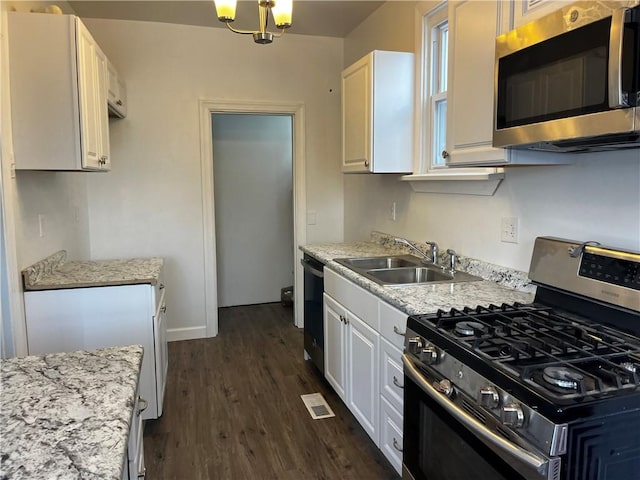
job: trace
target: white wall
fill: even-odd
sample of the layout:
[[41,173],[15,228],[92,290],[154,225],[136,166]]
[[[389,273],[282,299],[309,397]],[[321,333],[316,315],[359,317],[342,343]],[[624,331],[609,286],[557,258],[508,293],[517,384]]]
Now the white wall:
[[[415,193],[408,183],[398,181],[398,176],[362,175],[345,175],[345,240],[368,239],[371,230],[379,230],[422,241],[435,240],[444,248],[454,248],[458,253],[524,271],[528,270],[534,238],[540,235],[553,235],[578,240],[596,240],[606,244],[640,250],[640,149],[623,152],[575,155],[575,164],[566,166],[524,167],[507,169],[506,178],[493,197]],[[399,44],[395,32],[411,30],[405,16],[402,24],[389,34],[375,26],[391,22],[396,9],[387,2],[345,39],[345,52],[364,52],[375,49],[413,50],[413,36],[404,35],[404,43]],[[509,244],[500,242],[500,224],[502,216],[514,216],[520,219],[519,244]],[[397,221],[390,221],[388,213],[393,201],[397,203]],[[361,32],[377,32],[367,36]]]
[[166,260],[169,329],[186,329],[193,334],[204,331],[203,217],[200,166],[200,140],[198,99],[231,99],[282,102],[301,102],[305,103],[306,143],[307,209],[317,211],[317,224],[307,228],[307,242],[339,241],[343,238],[342,176],[339,170],[340,146],[340,72],[342,68],[343,40],[333,38],[286,35],[267,46],[254,44],[250,38],[233,34],[223,29],[129,21],[86,19],[85,23],[126,82],[128,102],[128,117],[111,123],[112,171],[105,175],[95,175],[88,179],[88,190],[92,257],[163,256]]

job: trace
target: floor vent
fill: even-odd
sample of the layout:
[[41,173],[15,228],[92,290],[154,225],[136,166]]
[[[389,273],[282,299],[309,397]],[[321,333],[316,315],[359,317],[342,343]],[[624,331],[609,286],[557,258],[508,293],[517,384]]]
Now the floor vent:
[[312,394],[300,395],[306,407],[310,414],[313,419],[321,419],[325,418],[334,417],[335,415],[324,398],[321,393],[316,393]]

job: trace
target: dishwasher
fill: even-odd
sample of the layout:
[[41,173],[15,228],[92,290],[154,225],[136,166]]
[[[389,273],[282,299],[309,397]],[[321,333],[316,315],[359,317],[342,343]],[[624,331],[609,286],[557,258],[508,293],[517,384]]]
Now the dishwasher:
[[323,302],[324,282],[323,263],[307,254],[306,253],[301,261],[304,270],[304,344],[305,358],[310,358],[313,363],[324,376],[324,333]]

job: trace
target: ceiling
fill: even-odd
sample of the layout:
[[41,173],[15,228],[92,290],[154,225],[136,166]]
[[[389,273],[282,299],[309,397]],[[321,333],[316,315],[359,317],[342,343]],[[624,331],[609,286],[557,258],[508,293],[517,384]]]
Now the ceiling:
[[[218,21],[212,1],[166,0],[92,1],[70,0],[68,3],[79,17],[86,18],[97,18],[148,21],[225,28],[225,24]],[[298,34],[338,37],[344,37],[384,2],[380,1],[338,1],[293,0],[293,25],[287,32]],[[239,29],[257,30],[258,12],[257,1],[238,1],[236,19],[232,26]]]

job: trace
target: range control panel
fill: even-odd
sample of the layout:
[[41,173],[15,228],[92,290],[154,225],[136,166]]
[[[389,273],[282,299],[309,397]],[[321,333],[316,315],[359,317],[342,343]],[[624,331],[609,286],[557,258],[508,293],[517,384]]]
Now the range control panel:
[[640,256],[632,254],[619,254],[616,252],[611,255],[598,253],[594,252],[600,250],[607,252],[603,249],[591,247],[586,247],[581,260],[579,270],[579,276],[590,278],[612,284],[630,288],[636,290],[640,290]]

